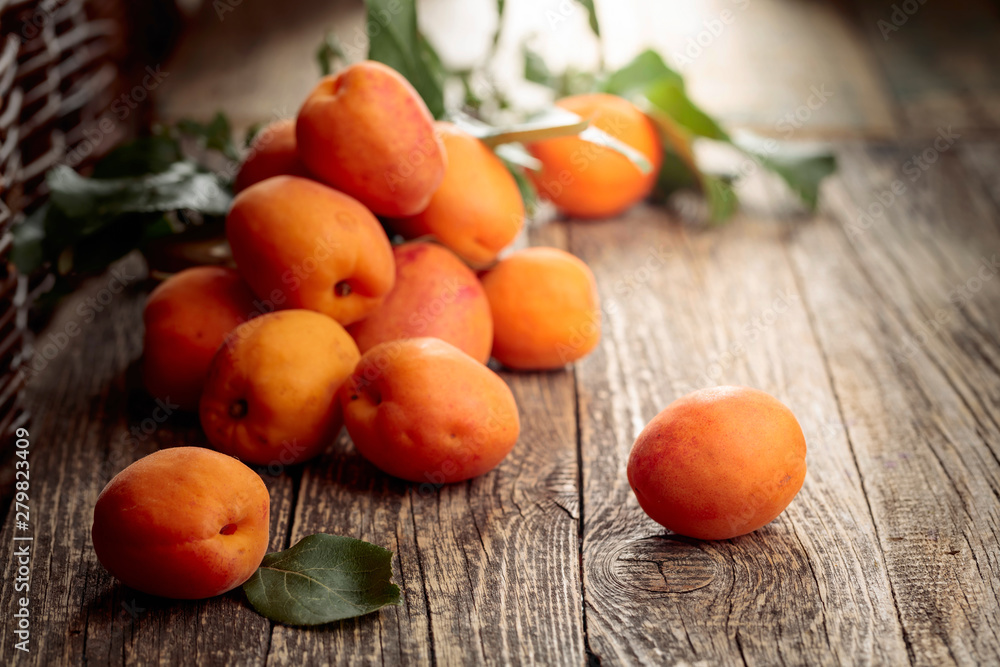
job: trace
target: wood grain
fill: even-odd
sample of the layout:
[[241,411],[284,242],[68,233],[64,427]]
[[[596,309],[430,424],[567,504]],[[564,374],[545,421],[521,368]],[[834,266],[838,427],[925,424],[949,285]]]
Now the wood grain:
[[[544,374],[505,374],[521,409],[522,433],[514,452],[492,473],[465,483],[447,486],[403,483],[385,476],[358,455],[345,437],[327,457],[304,471],[292,528],[292,541],[314,532],[327,531],[359,537],[393,550],[404,603],[374,615],[315,630],[275,627],[269,657],[282,664],[303,655],[336,657],[338,661],[355,664],[418,664],[430,661],[440,664],[565,664],[582,662],[584,649],[578,547],[578,506],[574,385],[570,370]],[[534,232],[534,243],[565,245],[563,225],[554,224]]]
[[967,133],[994,134],[1000,122],[1000,72],[988,64],[1000,60],[1000,14],[995,3],[985,0],[962,0],[948,3],[853,0],[857,10],[857,32],[866,36],[884,77],[887,90],[898,110],[898,122],[901,135],[932,136],[938,128],[950,126]]
[[[141,311],[145,301],[141,261],[125,261],[117,270],[131,283],[123,293],[111,295],[108,276],[96,279],[62,306],[46,332],[37,339],[36,365],[52,350],[58,350],[30,383],[26,399],[35,415],[30,426],[31,513],[34,533],[29,597],[33,631],[28,661],[34,664],[186,662],[221,664],[264,657],[270,624],[253,612],[237,594],[191,605],[158,599],[122,587],[98,564],[90,540],[93,506],[100,491],[112,476],[131,462],[163,446],[205,443],[191,419],[154,420],[154,407],[137,386],[134,362],[141,353]],[[273,547],[284,543],[288,529],[279,519],[291,496],[292,480],[263,474],[272,496]],[[15,600],[23,594],[13,591],[13,559],[4,559],[4,578],[0,598],[13,612]],[[0,626],[0,645],[13,651],[12,624]],[[13,514],[1,533],[5,544],[12,543]],[[59,337],[65,331],[78,331],[77,335]]]
[[[619,224],[576,225],[571,232],[571,248],[596,268],[606,316],[604,343],[594,355],[577,364],[584,494],[583,554],[590,648],[600,659],[617,665],[703,660],[710,664],[890,663],[905,660],[905,648],[873,524],[824,363],[783,244],[792,228],[750,214],[722,229],[693,231],[646,209],[637,209]],[[625,465],[633,440],[647,421],[674,399],[694,389],[718,384],[740,384],[762,388],[790,405],[807,433],[809,473],[802,491],[784,515],[753,535],[721,542],[701,543],[671,536],[644,515],[627,484]]]
[[[520,242],[568,248],[593,266],[603,298],[602,345],[572,369],[542,374],[504,374],[521,406],[522,436],[513,453],[494,473],[442,489],[390,480],[361,459],[344,435],[310,466],[258,468],[272,495],[272,551],[318,530],[356,536],[392,549],[403,604],[362,618],[310,629],[273,625],[251,610],[240,592],[193,604],[155,599],[121,587],[97,562],[88,534],[96,495],[115,472],[161,446],[206,444],[194,418],[175,415],[161,424],[136,382],[146,285],[140,261],[125,261],[130,286],[100,306],[110,277],[97,278],[64,303],[38,342],[40,371],[29,380],[33,543],[31,583],[32,652],[17,661],[26,664],[722,664],[998,664],[1000,659],[1000,183],[996,10],[983,0],[924,6],[885,41],[876,26],[893,3],[753,1],[686,71],[694,97],[727,120],[782,136],[776,122],[802,104],[811,84],[829,84],[837,93],[790,137],[893,137],[893,143],[839,143],[840,174],[826,189],[821,215],[808,217],[773,179],[753,177],[740,185],[745,209],[730,226],[698,229],[644,205],[612,221],[557,223],[533,228]],[[625,459],[638,430],[671,400],[693,389],[724,383],[747,384],[767,390],[792,407],[807,434],[809,474],[801,492],[780,518],[750,536],[719,542],[695,541],[666,532],[641,512],[625,479]],[[238,126],[293,112],[316,77],[312,51],[331,21],[342,39],[352,39],[362,17],[360,3],[273,3],[245,0],[220,19],[207,2],[196,28],[169,68],[160,109],[167,119],[230,110]],[[610,61],[624,61],[640,46],[636,33],[670,53],[732,3],[722,0],[679,9],[636,0],[601,10]],[[546,3],[509,3],[511,29],[497,65],[513,73],[525,31],[548,30],[558,57],[581,57],[582,13],[561,28],[549,28]],[[427,10],[445,55],[460,58],[491,28],[476,11],[435,0]],[[14,562],[3,547],[0,610],[15,609]],[[0,651],[13,653],[13,624],[0,622]],[[11,513],[0,532],[0,541],[10,546],[15,527]],[[79,325],[80,335],[59,337],[69,324]],[[937,141],[948,125],[959,136]]]
[[987,664],[1000,657],[1000,604],[1000,425],[1000,344],[995,323],[1000,322],[1000,232],[995,224],[996,204],[985,199],[978,185],[983,176],[965,172],[956,153],[946,154],[919,179],[861,234],[854,228],[857,212],[893,182],[916,146],[903,149],[856,149],[845,152],[843,178],[831,193],[831,212],[840,225],[820,224],[804,228],[793,251],[824,351],[879,537],[911,663],[918,664]]

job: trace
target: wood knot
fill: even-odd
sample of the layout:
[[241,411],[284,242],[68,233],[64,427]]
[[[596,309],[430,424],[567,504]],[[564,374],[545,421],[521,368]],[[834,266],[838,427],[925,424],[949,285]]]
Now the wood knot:
[[673,536],[651,536],[627,543],[618,550],[611,564],[611,574],[623,587],[656,593],[686,593],[706,587],[715,579],[717,572],[717,562],[698,541]]

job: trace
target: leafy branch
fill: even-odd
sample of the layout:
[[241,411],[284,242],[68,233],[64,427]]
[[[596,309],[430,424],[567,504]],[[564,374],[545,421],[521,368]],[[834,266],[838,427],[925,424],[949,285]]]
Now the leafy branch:
[[[811,211],[817,206],[820,182],[837,169],[834,156],[825,150],[809,150],[772,140],[763,141],[752,137],[735,138],[689,97],[682,74],[668,66],[660,54],[650,48],[616,71],[606,73],[601,52],[596,72],[570,69],[558,74],[552,73],[540,55],[522,43],[525,80],[549,88],[557,96],[599,91],[628,98],[647,114],[660,131],[663,147],[663,163],[655,194],[662,200],[683,189],[700,192],[707,204],[712,222],[728,220],[739,205],[732,175],[714,175],[701,169],[694,150],[697,141],[716,141],[734,147],[756,163],[779,176]],[[392,5],[403,10],[392,20],[393,30],[386,29],[370,37],[369,57],[395,67],[406,75],[437,118],[446,117],[444,94],[450,80],[463,86],[465,113],[448,115],[452,119],[473,116],[484,125],[472,133],[494,146],[505,141],[527,142],[530,138],[509,128],[490,129],[486,109],[508,109],[509,103],[503,91],[492,88],[489,100],[471,90],[470,82],[479,74],[481,79],[490,80],[486,69],[499,42],[503,23],[504,1],[497,2],[498,24],[489,54],[477,68],[455,71],[444,65],[424,35],[419,31],[414,0],[366,0],[369,21],[376,20]],[[621,152],[643,169],[644,157],[596,128],[581,124],[576,131],[581,138]],[[536,130],[551,129],[553,133],[569,132],[572,124],[552,112],[525,122]],[[517,178],[527,203],[535,200],[532,183],[517,172],[530,167],[508,157],[502,155]],[[588,22],[600,48],[601,33],[594,0],[576,0],[587,12]],[[549,138],[538,133],[532,139]]]

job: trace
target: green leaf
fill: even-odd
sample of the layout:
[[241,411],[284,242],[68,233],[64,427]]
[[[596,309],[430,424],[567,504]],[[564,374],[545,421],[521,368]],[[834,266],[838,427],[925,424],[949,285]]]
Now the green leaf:
[[603,91],[631,99],[642,107],[651,105],[670,116],[675,122],[686,128],[693,134],[719,140],[728,140],[728,136],[719,124],[693,102],[687,95],[682,76],[667,65],[660,55],[651,49],[639,54],[629,63],[609,76],[603,86]]
[[444,85],[445,71],[435,51],[418,30],[417,15],[414,0],[365,0],[368,24],[381,26],[382,30],[372,31],[369,44],[369,59],[384,63],[401,73],[414,87],[421,96],[435,119],[444,116]]
[[496,0],[497,16],[497,27],[493,35],[492,40],[491,55],[496,51],[502,31],[506,5],[505,0]]
[[245,149],[249,149],[257,135],[268,124],[264,122],[257,122],[250,125],[245,132],[243,143]]
[[228,159],[239,162],[241,158],[232,137],[232,128],[227,116],[221,112],[217,112],[215,116],[206,124],[189,119],[182,119],[176,124],[177,129],[181,134],[189,136],[200,141],[205,148],[219,152]]
[[654,192],[657,198],[664,200],[677,191],[685,189],[701,190],[700,174],[692,169],[682,157],[674,151],[664,150],[663,159]]
[[588,18],[590,27],[592,31],[596,36],[600,37],[600,31],[594,0],[577,0],[579,4],[586,8],[588,12]]
[[51,205],[47,202],[12,228],[13,242],[10,258],[20,272],[25,275],[29,275],[44,265],[44,256],[45,220]]
[[[66,166],[59,166],[49,171],[46,177],[53,206],[69,217],[100,226],[101,220],[118,214],[132,212],[163,212],[181,209],[188,209],[210,215],[225,215],[232,198],[215,174],[201,171],[192,162],[177,162],[164,172],[116,179],[93,179],[85,178]],[[90,227],[84,226],[81,231],[86,234]]]
[[601,87],[602,91],[623,97],[630,98],[637,94],[644,94],[648,87],[655,83],[663,81],[672,81],[683,87],[683,80],[680,74],[669,67],[656,51],[648,49],[639,54],[630,62],[610,75]]
[[13,257],[19,268],[28,274],[49,260],[61,275],[103,269],[107,264],[165,231],[164,213],[180,210],[194,211],[204,216],[222,217],[231,203],[231,195],[216,175],[201,171],[191,162],[176,162],[164,172],[121,178],[85,178],[66,166],[56,166],[45,175],[50,194],[48,203],[14,229],[15,242]]
[[578,134],[588,126],[589,121],[557,107],[552,107],[529,121],[501,127],[495,127],[464,114],[453,114],[451,118],[455,125],[475,136],[492,148],[504,143],[526,143],[563,136]]
[[141,174],[165,172],[175,162],[182,160],[181,144],[168,132],[162,131],[151,136],[139,138],[119,146],[114,149],[98,162],[93,172],[93,177],[102,179],[126,177]]
[[688,98],[682,83],[668,79],[664,79],[647,86],[644,96],[649,103],[667,114],[677,123],[686,128],[694,135],[722,141],[729,141],[729,136],[716,121],[703,111]]
[[495,146],[494,151],[496,155],[506,162],[513,164],[525,169],[529,169],[533,171],[542,171],[544,164],[528,152],[522,144],[514,143],[506,143]]
[[709,211],[709,219],[712,224],[718,224],[726,221],[733,215],[738,205],[738,198],[731,184],[725,180],[709,174],[702,174],[703,191]]
[[618,152],[630,160],[644,175],[652,172],[652,165],[644,154],[595,126],[589,126],[578,135],[581,139]]
[[254,575],[242,586],[247,598],[257,611],[269,619],[291,625],[318,625],[371,613],[387,605],[397,605],[400,600],[400,588],[390,582],[392,552],[381,547],[356,539],[319,533],[304,538],[287,550],[267,555]]
[[829,150],[784,143],[773,139],[766,139],[744,133],[733,142],[737,147],[782,178],[799,197],[809,210],[814,211],[818,205],[819,190],[822,180],[837,170],[836,157]]
[[[501,159],[514,178],[520,192],[524,206],[526,217],[531,218],[536,213],[538,206],[538,193],[534,183],[525,172],[523,167],[517,163],[509,161],[502,156]],[[506,145],[499,148],[504,148],[512,145]]]
[[337,63],[345,64],[349,61],[339,40],[333,32],[327,32],[315,55],[322,76],[330,75],[333,71]]
[[552,87],[553,77],[547,65],[541,55],[529,48],[526,44],[522,44],[522,52],[524,59],[524,76],[526,80],[546,86]]
[[558,78],[557,84],[555,87],[556,93],[558,98],[574,95],[592,92],[595,86],[597,78],[594,73],[570,67],[565,70]]

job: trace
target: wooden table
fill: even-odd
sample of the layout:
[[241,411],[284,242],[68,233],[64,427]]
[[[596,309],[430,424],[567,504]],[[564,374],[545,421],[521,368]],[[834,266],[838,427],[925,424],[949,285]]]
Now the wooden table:
[[[135,260],[123,264],[129,288],[108,298],[109,276],[95,279],[65,303],[37,343],[57,351],[29,386],[32,491],[31,654],[14,655],[15,561],[3,556],[1,659],[26,663],[395,664],[997,664],[1000,660],[1000,333],[1000,20],[995,6],[982,1],[924,5],[885,40],[877,24],[891,15],[890,3],[813,3],[755,0],[689,70],[693,91],[730,121],[766,131],[805,100],[810,85],[826,84],[837,93],[791,138],[836,137],[840,174],[827,185],[820,213],[807,217],[771,178],[749,178],[741,186],[745,209],[731,225],[699,229],[644,205],[616,220],[594,223],[556,222],[530,230],[529,242],[567,248],[594,267],[603,300],[602,344],[590,357],[560,372],[504,375],[520,404],[524,430],[514,453],[492,474],[429,494],[380,474],[355,453],[346,437],[307,467],[261,473],[272,493],[272,550],[319,531],[355,536],[391,548],[403,604],[363,618],[307,630],[271,624],[251,610],[240,592],[193,604],[156,599],[120,587],[97,562],[88,535],[95,498],[114,472],[160,446],[205,443],[194,422],[177,416],[158,424],[134,377],[142,343],[141,312],[148,287]],[[791,406],[807,434],[809,474],[801,492],[782,517],[752,535],[721,542],[700,542],[668,534],[641,512],[625,478],[625,459],[639,429],[671,400],[694,388],[728,383],[758,386]],[[291,6],[277,30],[246,34],[271,3],[246,1],[220,25],[210,7],[174,65],[160,108],[166,116],[212,105],[247,110],[200,51],[250,40],[282,62],[307,61],[325,21]],[[688,11],[681,26],[662,24],[675,46],[729,3],[718,1]],[[290,90],[244,112],[259,117],[305,91]],[[267,69],[241,80],[259,101],[261,86],[281,77]],[[658,11],[640,3],[605,22],[610,32],[631,12]],[[14,514],[9,515],[0,542],[12,545]],[[307,5],[329,17],[358,10]],[[442,1],[427,3],[435,16],[447,17]],[[60,338],[75,323],[79,335]]]

